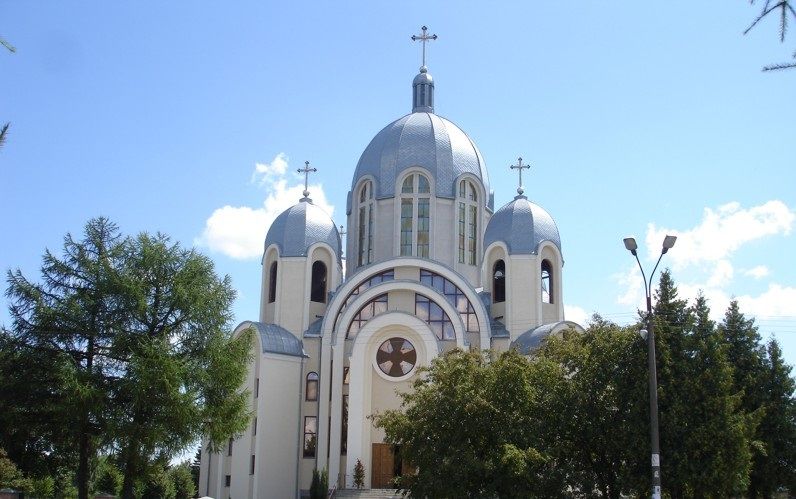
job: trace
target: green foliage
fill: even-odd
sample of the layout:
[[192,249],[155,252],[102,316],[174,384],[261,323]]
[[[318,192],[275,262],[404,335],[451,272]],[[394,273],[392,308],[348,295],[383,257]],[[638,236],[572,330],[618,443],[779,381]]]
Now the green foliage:
[[[229,278],[216,276],[211,261],[193,250],[183,249],[163,234],[122,237],[116,226],[104,218],[88,221],[82,241],[66,235],[62,258],[45,252],[41,283],[29,281],[18,270],[7,275],[13,330],[0,336],[0,373],[15,369],[19,360],[40,358],[19,375],[0,381],[0,388],[14,396],[0,403],[11,410],[10,429],[0,432],[3,442],[14,443],[14,449],[32,449],[37,460],[47,461],[43,456],[58,456],[68,464],[77,455],[77,480],[81,497],[87,497],[90,463],[99,448],[110,447],[118,452],[118,463],[125,476],[121,495],[132,498],[136,479],[145,475],[156,460],[165,461],[205,434],[209,436],[212,447],[245,429],[248,423],[247,392],[237,390],[244,379],[252,341],[251,331],[232,339],[228,331],[233,293]],[[25,376],[30,376],[41,383],[24,385]],[[56,464],[44,466],[51,475]],[[28,429],[20,421],[34,421]]]
[[121,489],[123,478],[122,474],[118,469],[106,456],[102,456],[98,461],[95,470],[93,483],[91,489],[96,493],[102,493],[118,495]]
[[355,487],[358,489],[362,489],[364,486],[365,472],[364,467],[359,458],[354,467],[354,476],[353,478]]
[[5,488],[9,488],[27,492],[32,489],[30,481],[26,479],[13,461],[8,456],[4,450],[0,447],[0,489]]
[[[780,42],[784,43],[788,25],[789,18],[796,20],[796,10],[793,3],[789,0],[780,0],[774,1],[770,0],[766,0],[760,13],[751,24],[744,32],[744,36],[763,19],[772,14],[778,17],[779,33]],[[779,63],[762,68],[765,71],[796,68],[796,62]],[[750,0],[751,5],[755,3],[755,0]],[[796,53],[795,51],[792,58],[796,59]]]
[[195,490],[198,490],[199,486],[199,481],[201,461],[201,446],[197,450],[193,460],[190,465],[190,470],[192,477],[194,485]]
[[[314,469],[310,488],[310,499],[324,499],[327,497],[328,489],[328,472],[326,468],[322,469],[323,470]],[[364,469],[363,471],[363,478],[364,476]]]
[[176,495],[175,485],[168,473],[163,467],[157,467],[149,473],[144,481],[142,493],[142,497],[147,498],[170,499],[175,499]]
[[185,462],[181,464],[173,467],[169,471],[170,478],[174,485],[176,499],[189,499],[193,497],[197,491],[192,475],[190,462]]

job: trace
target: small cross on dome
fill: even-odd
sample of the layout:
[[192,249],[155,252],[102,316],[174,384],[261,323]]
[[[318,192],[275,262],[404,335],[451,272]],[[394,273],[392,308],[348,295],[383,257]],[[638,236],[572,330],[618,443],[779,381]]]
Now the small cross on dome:
[[425,72],[422,70],[426,68],[425,61],[425,54],[426,42],[431,40],[435,40],[439,37],[435,34],[431,35],[426,34],[428,29],[425,25],[421,27],[422,35],[414,35],[410,38],[414,41],[421,41],[422,45],[422,61],[421,72]]
[[310,172],[318,172],[317,168],[309,168],[309,161],[305,161],[305,167],[296,171],[299,173],[304,173],[305,178],[304,181],[304,188],[303,195],[305,199],[308,199],[309,194],[308,187],[308,176]]
[[530,169],[531,166],[529,164],[523,165],[522,162],[522,157],[519,157],[517,165],[510,165],[510,169],[515,169],[519,171],[519,184],[517,189],[518,195],[522,196],[524,192],[522,180],[522,169]]

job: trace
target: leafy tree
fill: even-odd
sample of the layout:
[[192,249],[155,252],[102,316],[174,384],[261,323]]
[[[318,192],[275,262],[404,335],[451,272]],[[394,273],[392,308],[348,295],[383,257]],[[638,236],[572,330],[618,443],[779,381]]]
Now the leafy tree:
[[114,224],[101,217],[88,222],[81,242],[66,235],[63,259],[45,252],[41,284],[29,281],[18,271],[8,273],[8,294],[14,329],[9,337],[18,349],[47,353],[59,361],[59,377],[47,388],[62,394],[64,419],[56,423],[69,429],[77,443],[72,450],[79,456],[76,480],[81,499],[87,497],[90,460],[104,445],[116,449],[124,476],[122,497],[133,498],[138,477],[147,476],[152,463],[165,461],[204,434],[208,436],[212,448],[245,429],[248,421],[245,392],[238,392],[245,375],[252,337],[249,332],[232,340],[227,330],[234,293],[227,277],[219,280],[209,259],[191,250],[183,249],[161,234],[123,238]]
[[358,489],[362,489],[364,486],[364,477],[365,479],[364,466],[358,458],[355,465],[354,470],[354,478],[353,476],[355,487]]
[[537,495],[556,495],[549,487],[561,491],[560,478],[548,464],[548,457],[541,454],[536,448],[542,424],[533,418],[544,405],[546,391],[532,382],[546,374],[534,372],[555,369],[550,363],[532,364],[512,351],[492,361],[478,354],[454,350],[434,360],[412,384],[412,391],[400,394],[403,409],[388,411],[374,417],[375,425],[384,429],[387,443],[399,445],[402,458],[418,468],[415,476],[403,477],[400,488],[408,489],[413,497],[531,497]]
[[325,468],[322,470],[314,469],[310,489],[310,499],[326,499],[328,492],[328,472]]
[[198,490],[199,486],[199,481],[201,461],[201,445],[197,450],[193,460],[190,465],[190,470],[192,477],[195,489]]
[[557,377],[553,385],[561,388],[552,394],[539,416],[547,426],[542,444],[546,453],[552,456],[558,468],[566,470],[566,481],[572,492],[591,496],[593,491],[600,491],[602,497],[616,498],[646,489],[648,485],[648,424],[646,348],[636,333],[636,328],[621,328],[595,315],[585,334],[566,334],[560,338],[549,338],[535,356],[537,363],[543,359],[562,366],[560,370],[553,371]]
[[174,485],[176,499],[188,499],[193,498],[197,490],[194,483],[190,467],[190,463],[187,461],[179,465],[172,467],[169,471],[170,478]]
[[14,462],[10,460],[8,456],[2,448],[0,448],[0,489],[5,488],[9,488],[27,492],[32,489],[30,481],[25,478],[23,474],[18,468]]
[[105,493],[114,495],[118,494],[121,488],[123,479],[122,475],[115,465],[109,460],[107,456],[102,456],[98,461],[95,471],[92,489],[95,493]]

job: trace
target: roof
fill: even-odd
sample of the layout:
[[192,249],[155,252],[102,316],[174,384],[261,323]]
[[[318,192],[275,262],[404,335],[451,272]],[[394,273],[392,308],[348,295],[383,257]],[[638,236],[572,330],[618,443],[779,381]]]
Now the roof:
[[305,357],[302,342],[294,335],[287,330],[277,325],[251,321],[244,321],[235,329],[238,330],[250,327],[254,328],[259,335],[263,353],[271,353],[299,357]]
[[448,120],[430,112],[413,112],[394,121],[382,129],[371,141],[362,154],[356,168],[352,183],[352,191],[360,179],[368,174],[376,179],[376,198],[387,198],[395,196],[397,180],[403,171],[418,166],[426,169],[434,179],[437,196],[451,198],[455,197],[455,181],[461,174],[470,173],[481,181],[487,194],[483,202],[485,206],[488,201],[489,193],[489,181],[485,162],[474,142],[456,125]]
[[329,245],[336,254],[339,262],[341,253],[341,240],[338,230],[329,215],[320,208],[314,205],[310,199],[305,197],[298,203],[280,214],[271,225],[267,233],[264,245],[266,249],[272,244],[279,246],[280,256],[307,256],[308,248],[314,244],[320,242]]
[[539,245],[545,241],[551,241],[561,253],[561,243],[558,229],[555,222],[548,212],[539,206],[529,201],[525,196],[520,195],[515,197],[513,201],[500,208],[491,218],[486,228],[484,236],[484,247],[486,248],[494,242],[501,241],[505,243],[510,254],[537,254]]
[[579,332],[583,332],[583,327],[572,321],[565,320],[546,324],[531,329],[521,334],[511,343],[511,347],[516,349],[521,355],[528,355],[541,346],[544,340],[553,334],[556,334],[568,329],[573,329]]

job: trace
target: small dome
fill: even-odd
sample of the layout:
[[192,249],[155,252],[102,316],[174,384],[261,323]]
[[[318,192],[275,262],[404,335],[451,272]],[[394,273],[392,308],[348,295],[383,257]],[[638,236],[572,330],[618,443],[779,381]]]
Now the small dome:
[[493,215],[488,224],[484,236],[484,247],[486,248],[495,241],[503,241],[508,248],[509,254],[537,254],[539,245],[544,241],[551,241],[561,253],[561,246],[559,232],[555,223],[549,213],[539,206],[531,202],[524,196],[516,196],[514,200],[501,208]]
[[415,77],[413,81],[413,85],[416,85],[421,83],[432,84],[433,82],[432,76],[428,73],[423,71],[421,67],[421,72]]
[[341,251],[341,242],[339,232],[329,215],[320,208],[316,206],[307,198],[303,198],[300,202],[280,214],[271,225],[267,233],[264,245],[266,249],[272,244],[276,244],[280,251],[280,256],[302,256],[306,257],[309,247],[316,243],[325,243],[330,246],[335,253],[339,263]]
[[[489,196],[489,183],[487,170],[483,157],[474,143],[458,126],[446,119],[429,112],[413,112],[391,123],[381,130],[371,141],[361,156],[355,171],[352,184],[352,191],[360,179],[368,174],[376,179],[376,198],[387,198],[395,196],[397,179],[402,172],[412,167],[419,166],[429,171],[436,184],[436,196],[454,198],[456,193],[455,184],[458,177],[465,173],[474,174],[483,184],[486,192],[485,203]],[[428,73],[422,73],[417,76],[422,77]]]
[[528,355],[538,348],[550,336],[556,334],[560,334],[567,330],[573,330],[580,333],[584,332],[583,327],[572,321],[564,321],[545,324],[529,330],[521,334],[511,344],[511,348],[515,349],[522,355]]
[[236,332],[251,327],[259,334],[263,353],[273,353],[301,357],[305,356],[302,342],[295,336],[284,328],[274,324],[266,324],[259,322],[245,321],[236,328]]

